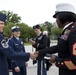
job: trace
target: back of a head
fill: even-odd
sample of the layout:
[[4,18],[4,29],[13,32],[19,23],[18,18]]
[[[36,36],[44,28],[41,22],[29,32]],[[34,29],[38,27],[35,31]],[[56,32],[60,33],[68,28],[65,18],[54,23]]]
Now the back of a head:
[[48,35],[48,31],[43,31],[43,35]]

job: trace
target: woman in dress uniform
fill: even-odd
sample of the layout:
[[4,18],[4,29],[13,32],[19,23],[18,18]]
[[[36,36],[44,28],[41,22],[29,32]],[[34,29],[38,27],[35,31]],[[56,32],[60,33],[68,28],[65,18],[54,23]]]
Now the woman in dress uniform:
[[[8,43],[9,45],[14,51],[19,52],[25,52],[25,49],[24,44],[21,38],[19,38],[20,36],[20,30],[21,30],[19,26],[13,26],[11,30],[12,32],[12,38],[10,38]],[[27,63],[25,61],[21,60],[13,60],[13,62],[11,63],[13,75],[26,75],[26,71]]]
[[46,55],[46,53],[48,53],[53,54],[51,53],[55,54],[53,53],[58,53],[58,56],[52,55],[51,56],[49,60],[50,62],[55,63],[55,64],[59,69],[59,75],[76,75],[76,12],[74,6],[70,4],[66,3],[61,3],[56,6],[57,11],[56,9],[54,16],[53,14],[53,17],[57,19],[56,20],[58,27],[63,29],[63,30],[59,37],[58,38],[58,42],[56,46],[53,46],[48,48],[44,50],[40,50],[39,53],[39,58],[41,55],[41,57]]

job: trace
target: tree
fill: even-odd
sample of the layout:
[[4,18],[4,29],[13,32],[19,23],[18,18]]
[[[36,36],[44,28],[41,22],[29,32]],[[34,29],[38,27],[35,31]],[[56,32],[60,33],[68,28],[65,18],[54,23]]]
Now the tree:
[[51,28],[53,27],[52,23],[51,23],[47,21],[43,24],[43,25],[46,31],[47,30],[48,30],[49,36],[50,38],[51,32]]
[[[21,36],[20,36],[23,40],[24,41],[29,41],[25,39],[34,38],[35,36],[35,34],[33,28],[28,26],[28,25],[24,23],[21,23],[17,24],[17,27],[18,25],[21,29]],[[6,35],[9,39],[11,35],[11,29],[14,25],[15,27],[15,24],[14,24],[10,22],[8,25],[5,25],[4,30],[5,37]]]
[[6,14],[7,18],[6,21],[6,25],[10,22],[16,24],[20,23],[21,19],[21,18],[22,17],[18,16],[19,15],[12,12],[3,10],[1,11],[0,12],[1,13]]
[[61,34],[62,30],[63,29],[56,27],[58,26],[53,26],[51,30],[51,32],[53,39],[57,39],[60,34]]
[[14,25],[14,24],[10,22],[9,24],[4,26],[4,35],[8,37],[8,39],[11,35],[11,28],[16,25]]

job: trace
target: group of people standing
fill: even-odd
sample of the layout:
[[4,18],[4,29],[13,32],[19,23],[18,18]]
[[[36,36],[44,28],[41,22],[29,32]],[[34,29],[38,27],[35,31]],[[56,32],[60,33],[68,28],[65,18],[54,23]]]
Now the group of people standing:
[[[56,6],[57,11],[56,9],[54,16],[53,14],[53,17],[57,19],[56,20],[58,27],[63,29],[63,30],[59,37],[58,36],[58,41],[57,45],[50,47],[49,48],[47,41],[48,43],[48,39],[47,37],[43,32],[42,34],[41,29],[39,25],[37,25],[33,26],[33,28],[36,34],[37,35],[36,40],[29,40],[32,45],[36,50],[35,52],[25,52],[25,50],[23,42],[21,38],[19,38],[20,34],[20,27],[16,26],[12,27],[11,32],[12,30],[12,37],[9,39],[8,44],[4,38],[3,33],[4,24],[6,19],[6,15],[0,13],[0,75],[9,75],[8,69],[7,58],[7,57],[11,60],[12,66],[13,75],[26,75],[26,69],[27,63],[25,62],[29,61],[29,57],[30,58],[37,61],[37,75],[47,75],[46,70],[45,64],[46,60],[45,58],[44,60],[44,55],[45,57],[47,53],[52,54],[50,57],[50,59],[48,61],[55,64],[59,69],[59,75],[76,75],[76,12],[74,6],[70,5],[72,4],[65,3],[61,3]],[[58,56],[57,56],[53,54],[58,53]]]
[[[47,31],[43,31],[42,33],[41,28],[39,25],[35,25],[34,27],[33,25],[33,28],[36,34],[37,35],[36,40],[32,40],[32,39],[28,41],[32,44],[32,46],[37,49],[35,50],[37,51],[41,49],[44,49],[50,47],[50,38],[48,36],[48,32]],[[14,51],[19,52],[26,52],[23,41],[22,40],[20,37],[20,30],[21,30],[19,26],[14,26],[11,28],[12,36],[13,37],[9,38],[8,43],[9,45]],[[11,61],[10,59],[12,71],[13,75],[27,75],[27,71],[26,66],[27,68],[27,62],[23,60],[15,60]],[[43,59],[45,58],[39,58],[41,59],[36,60],[38,59],[34,60],[35,61],[37,62],[37,75],[47,75],[47,72],[45,71],[48,71],[50,67],[52,64],[48,62],[50,61]]]
[[[48,53],[52,54],[49,60],[50,62],[55,64],[59,69],[59,75],[76,75],[76,11],[73,5],[66,3],[61,3],[57,5],[56,8],[58,10],[56,10],[54,15],[52,16],[57,19],[56,20],[56,21],[59,28],[62,28],[62,32],[58,38],[58,42],[57,45],[49,47],[49,48],[44,49],[40,50],[37,52],[36,52],[40,58],[45,56],[47,52]],[[59,54],[57,56],[53,54],[57,53]]]

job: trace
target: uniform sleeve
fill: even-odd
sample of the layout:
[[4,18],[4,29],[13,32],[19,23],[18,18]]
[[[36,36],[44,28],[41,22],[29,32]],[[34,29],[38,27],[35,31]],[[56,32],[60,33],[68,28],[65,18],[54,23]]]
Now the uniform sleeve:
[[37,52],[39,52],[39,57],[44,57],[47,53],[52,54],[53,53],[57,53],[58,49],[57,44],[56,46],[48,47],[50,48],[43,49]]
[[5,41],[5,40],[0,38],[0,53],[1,53],[6,56],[10,58],[12,60],[16,60],[14,59],[19,60],[23,60],[28,61],[30,57],[30,53],[20,52],[15,52]]
[[47,40],[48,38],[47,43],[47,47],[50,47],[50,38],[48,36]]
[[[37,43],[33,44],[35,45],[31,45],[35,48],[37,47]],[[36,40],[33,41],[37,42],[37,37]]]
[[37,43],[33,44],[35,45],[31,45],[35,48],[37,48]]
[[68,44],[70,53],[69,57],[65,58],[61,58],[57,57],[56,60],[56,66],[61,68],[65,68],[71,70],[76,70],[76,31],[72,31],[74,32],[71,32],[68,38]]
[[22,41],[22,37],[21,40],[23,43],[23,52],[26,52],[23,40]]
[[[12,40],[10,39],[8,42],[9,46],[13,49],[11,50],[14,50],[14,44]],[[18,61],[14,60],[12,62],[16,63],[14,64],[16,68],[17,66],[17,62]]]

